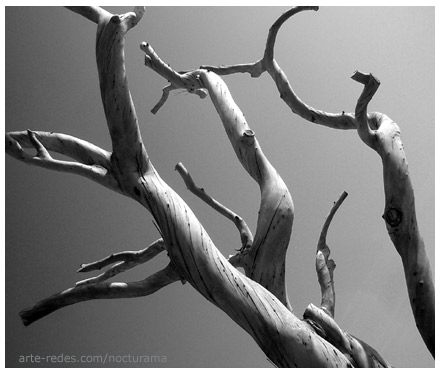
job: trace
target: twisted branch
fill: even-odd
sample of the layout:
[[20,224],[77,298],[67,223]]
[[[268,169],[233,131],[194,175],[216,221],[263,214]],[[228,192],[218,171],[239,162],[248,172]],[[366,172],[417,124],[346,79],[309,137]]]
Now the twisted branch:
[[265,156],[257,140],[254,132],[250,128],[243,114],[238,106],[234,101],[224,81],[217,75],[203,69],[180,73],[174,71],[169,65],[164,63],[148,43],[143,42],[140,47],[146,54],[147,65],[171,83],[175,87],[191,90],[201,89],[208,92],[221,120],[238,159],[249,174],[259,185],[261,192],[261,201],[256,232],[252,246],[229,258],[230,263],[236,267],[243,267],[247,276],[262,285],[279,298],[290,310],[291,308],[286,292],[285,279],[285,257],[292,229],[294,207],[291,196],[285,184],[277,172]]
[[248,72],[254,77],[259,76],[262,72],[267,71],[275,82],[281,97],[294,113],[310,122],[330,127],[336,129],[357,129],[360,138],[370,147],[377,151],[383,162],[383,170],[386,204],[384,215],[388,232],[395,247],[402,258],[409,297],[417,326],[430,352],[434,355],[434,287],[431,269],[425,250],[423,240],[419,233],[415,213],[413,189],[410,180],[399,128],[389,117],[380,113],[367,113],[367,106],[375,93],[380,83],[374,76],[363,73],[357,72],[351,77],[356,81],[364,84],[364,89],[357,103],[355,114],[344,112],[333,114],[318,110],[301,101],[292,88],[286,76],[279,66],[274,58],[274,46],[278,30],[292,15],[304,10],[310,10],[310,7],[295,7],[286,12],[274,23],[269,32],[264,57],[256,63],[225,66],[217,67],[205,65],[200,67],[215,72],[220,75],[241,72]]

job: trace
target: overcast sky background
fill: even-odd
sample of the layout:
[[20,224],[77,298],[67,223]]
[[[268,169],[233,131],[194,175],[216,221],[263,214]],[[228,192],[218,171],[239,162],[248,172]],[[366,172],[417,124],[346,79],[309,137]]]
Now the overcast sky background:
[[[221,311],[205,300],[189,285],[173,284],[146,298],[88,302],[67,307],[25,328],[18,317],[19,311],[50,295],[74,285],[84,274],[75,274],[80,264],[102,258],[113,252],[142,249],[159,237],[149,213],[139,204],[83,178],[30,167],[9,157],[5,159],[6,244],[6,366],[17,367],[19,355],[167,355],[166,367],[272,367],[253,340]],[[327,240],[335,260],[336,320],[343,329],[369,343],[394,367],[431,367],[434,363],[417,331],[409,305],[401,261],[390,240],[381,217],[384,205],[381,159],[361,141],[355,131],[337,131],[309,123],[294,115],[283,102],[267,73],[256,80],[245,74],[225,77],[236,103],[240,106],[266,154],[289,187],[295,203],[295,223],[286,263],[288,290],[295,314],[301,317],[308,303],[320,304],[320,292],[314,265],[316,243],[324,220],[334,202],[344,189],[350,194],[334,218]],[[157,116],[149,113],[160,97],[166,81],[144,66],[144,56],[138,45],[143,41],[149,42],[163,60],[179,71],[201,66],[253,62],[262,57],[269,27],[287,7],[150,7],[137,27],[129,32],[126,45],[128,78],[148,153],[163,179],[187,201],[225,257],[241,246],[236,227],[189,193],[174,167],[180,161],[207,192],[242,216],[254,230],[259,206],[259,189],[236,159],[212,103],[189,94],[173,92]],[[349,78],[355,70],[374,73],[382,83],[368,109],[385,113],[400,125],[415,192],[418,222],[434,270],[435,223],[434,95],[435,89],[435,7],[321,7],[319,12],[302,12],[284,25],[277,39],[275,56],[297,93],[310,105],[330,112],[353,111],[362,87]],[[59,132],[79,137],[109,150],[110,143],[100,99],[94,52],[96,25],[64,8],[6,7],[6,93],[5,98],[6,131],[31,129]],[[162,256],[116,278],[121,281],[139,280],[163,267],[168,261]],[[112,12],[126,12],[131,8],[112,8]]]

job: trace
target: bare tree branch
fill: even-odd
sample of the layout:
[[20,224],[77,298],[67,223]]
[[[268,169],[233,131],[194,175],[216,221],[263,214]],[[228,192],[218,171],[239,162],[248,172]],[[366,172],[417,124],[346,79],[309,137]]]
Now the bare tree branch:
[[99,270],[108,265],[116,263],[106,271],[98,276],[77,282],[76,285],[80,285],[94,283],[103,281],[115,276],[116,275],[148,261],[166,249],[163,240],[159,239],[143,250],[135,251],[126,251],[112,254],[106,258],[87,264],[82,264],[80,268],[77,272],[89,272],[95,270]]
[[178,163],[175,168],[179,173],[183,179],[188,189],[211,207],[231,221],[233,222],[239,231],[241,240],[242,246],[240,250],[245,250],[249,249],[252,245],[253,241],[253,236],[249,228],[244,220],[238,215],[225,206],[220,203],[211,197],[203,188],[199,188],[195,183],[188,171],[182,163]]
[[239,161],[252,178],[258,183],[261,193],[261,201],[253,244],[246,256],[246,261],[242,265],[246,275],[266,288],[278,298],[286,307],[291,308],[286,292],[285,277],[285,257],[292,230],[294,207],[290,193],[283,180],[265,156],[254,133],[248,125],[244,115],[233,99],[224,81],[214,73],[202,70],[197,72],[204,86],[207,90],[224,126],[227,135]]
[[65,8],[70,10],[83,16],[84,17],[97,24],[103,19],[107,17],[111,17],[111,14],[102,8],[101,7],[93,6],[66,6]]
[[[26,132],[12,132],[6,134],[5,147],[7,153],[16,159],[29,165],[33,165],[52,170],[76,174],[90,179],[112,190],[122,193],[117,182],[109,168],[109,158],[106,152],[87,142],[76,139],[76,138],[54,133],[35,132],[29,130]],[[53,159],[47,150],[46,145],[52,150],[87,163],[65,161]],[[32,156],[24,151],[22,147],[31,147],[35,148],[37,152],[37,156]]]
[[102,101],[111,138],[113,151],[111,159],[112,168],[122,190],[135,199],[139,199],[138,195],[134,192],[133,187],[137,185],[139,176],[151,171],[152,167],[140,134],[136,112],[130,93],[125,66],[124,44],[127,32],[138,23],[144,13],[144,7],[135,7],[134,11],[122,15],[108,16],[100,20],[97,30],[96,55]]
[[321,291],[322,297],[321,304],[321,308],[332,317],[334,317],[335,305],[335,293],[333,277],[333,272],[336,266],[334,260],[329,259],[330,254],[330,250],[326,242],[326,238],[329,226],[336,212],[344,200],[348,196],[347,192],[343,192],[339,198],[334,204],[324,223],[318,242],[316,256],[316,270]]
[[[160,99],[156,105],[151,109],[151,114],[156,114],[163,105],[164,105],[168,98],[171,91],[174,90],[181,89],[171,84],[166,86],[163,89],[163,93]],[[208,95],[207,94],[204,89],[189,89],[187,90],[189,93],[193,93],[197,95],[202,99],[206,97]]]
[[206,89],[220,117],[238,159],[249,174],[259,185],[261,192],[261,203],[253,246],[244,254],[229,258],[232,265],[243,267],[247,276],[256,281],[273,293],[291,310],[291,307],[286,294],[285,275],[285,256],[292,229],[294,205],[288,189],[275,169],[266,158],[261,149],[253,131],[249,127],[240,109],[234,101],[224,81],[215,74],[202,69],[183,73],[178,73],[162,61],[149,44],[143,42],[140,47],[147,55],[148,66],[170,82],[173,86],[189,90]]
[[367,113],[367,106],[379,85],[379,81],[372,76],[362,73],[356,73],[354,79],[365,86],[356,106],[358,133],[363,142],[376,151],[381,157],[383,166],[383,177],[385,197],[385,207],[383,216],[389,236],[402,260],[410,303],[417,327],[427,347],[433,356],[435,356],[435,290],[431,267],[425,249],[424,241],[419,231],[416,215],[414,193],[399,126],[386,115],[379,113]]
[[129,298],[146,296],[154,293],[165,286],[179,280],[180,278],[170,265],[141,281],[135,282],[120,282],[104,283],[102,282],[89,284],[85,284],[74,287],[53,295],[39,302],[32,307],[25,309],[20,312],[21,319],[26,326],[31,324],[36,321],[61,308],[80,302],[96,299],[104,299]]
[[355,81],[363,84],[364,88],[357,102],[355,113],[355,117],[357,121],[357,130],[360,137],[366,144],[372,148],[375,148],[376,136],[375,132],[370,127],[368,118],[367,107],[370,101],[373,97],[377,90],[380,84],[379,80],[371,74],[362,73],[357,70],[351,78]]
[[266,46],[264,54],[264,60],[265,62],[274,60],[274,48],[277,35],[280,28],[289,18],[298,13],[304,11],[310,11],[308,10],[318,11],[320,7],[316,6],[296,6],[283,13],[273,24],[270,29],[268,34]]
[[317,11],[319,7],[313,6],[298,6],[287,11],[278,18],[270,28],[263,58],[256,63],[219,66],[202,65],[201,68],[209,70],[221,75],[246,72],[250,73],[252,77],[259,77],[264,71],[268,72],[276,84],[281,97],[291,110],[296,114],[308,121],[318,124],[337,129],[355,129],[356,125],[354,119],[354,115],[343,111],[339,113],[330,113],[316,109],[308,105],[301,100],[294,91],[290,84],[288,79],[274,58],[274,47],[277,34],[281,26],[292,16],[302,11],[313,10]]
[[[72,136],[53,132],[34,131],[32,132],[40,143],[49,151],[59,153],[75,160],[81,163],[89,165],[99,165],[107,169],[111,169],[110,159],[111,153],[108,152],[91,143]],[[35,148],[30,139],[28,131],[16,131],[14,132],[8,132],[7,136],[19,143],[20,147],[25,148]],[[6,151],[8,152],[9,144],[6,144]]]
[[162,61],[152,47],[147,42],[141,42],[140,48],[145,54],[145,65],[166,79],[171,83],[169,85],[163,88],[163,94],[161,98],[151,111],[155,115],[165,103],[171,90],[180,89],[184,89],[191,93],[198,95],[203,100],[207,95],[206,89],[199,87],[201,83],[197,82],[198,77],[191,72],[176,72],[167,64]]
[[[38,132],[35,136],[29,133],[26,141],[23,132],[14,132],[6,135],[6,151],[12,156],[21,161],[53,170],[69,172],[85,176],[107,187],[137,200],[141,199],[138,177],[153,170],[140,135],[136,113],[128,86],[124,57],[124,45],[126,33],[137,24],[144,14],[144,7],[135,7],[133,11],[120,15],[114,15],[98,7],[67,7],[71,10],[98,24],[97,31],[96,54],[102,100],[112,142],[112,153],[108,153],[88,143],[69,136],[59,134]],[[44,153],[42,147],[58,152],[82,162],[75,163],[56,160],[50,157],[49,153]],[[32,157],[24,152],[22,147],[37,147],[37,157]]]
[[434,356],[434,288],[430,266],[416,222],[413,191],[407,169],[407,163],[405,158],[398,126],[385,115],[378,113],[367,113],[367,106],[379,85],[379,81],[374,76],[358,72],[354,73],[353,79],[366,85],[357,103],[356,114],[343,112],[336,114],[329,113],[315,109],[305,103],[296,95],[287,78],[274,59],[274,46],[277,33],[283,23],[291,16],[308,8],[296,7],[283,14],[271,27],[268,37],[264,56],[260,62],[249,64],[244,64],[216,67],[204,65],[200,67],[221,74],[230,74],[238,72],[248,72],[255,77],[261,74],[260,69],[269,73],[275,82],[282,98],[295,114],[311,122],[337,129],[357,129],[361,139],[370,147],[376,150],[382,158],[386,200],[386,205],[384,217],[391,239],[402,258],[405,272],[408,291],[417,326],[424,340],[430,351]]
[[353,367],[361,368],[384,367],[389,367],[385,360],[371,346],[342,330],[333,318],[322,308],[318,308],[312,304],[309,304],[304,314],[304,319],[315,329],[316,333],[325,339],[346,356],[351,363]]

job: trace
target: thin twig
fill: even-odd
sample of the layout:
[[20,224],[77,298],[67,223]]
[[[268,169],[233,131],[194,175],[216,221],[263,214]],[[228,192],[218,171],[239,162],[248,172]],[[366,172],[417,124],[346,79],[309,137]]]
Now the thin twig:
[[240,250],[244,249],[248,249],[252,246],[253,240],[253,236],[249,228],[246,223],[241,217],[225,206],[211,197],[204,189],[197,186],[188,171],[182,163],[178,163],[175,168],[179,173],[183,179],[185,183],[187,188],[194,194],[211,207],[228,219],[233,222],[239,231],[241,239],[242,247]]
[[198,76],[197,71],[191,71],[177,72],[171,68],[168,64],[161,60],[150,44],[142,41],[140,48],[145,54],[145,65],[169,81],[169,85],[163,88],[163,93],[159,101],[150,112],[156,114],[169,97],[169,91],[177,89],[184,89],[193,94],[196,94],[199,98],[204,99],[207,95],[207,91],[203,88],[198,80]]
[[159,239],[143,250],[135,251],[126,251],[113,254],[103,259],[90,263],[81,265],[77,272],[89,272],[95,270],[99,270],[111,264],[116,263],[106,271],[100,275],[77,282],[76,285],[81,285],[101,282],[115,276],[116,275],[148,261],[166,249],[163,240]]
[[348,195],[348,194],[345,190],[340,196],[336,202],[334,202],[334,204],[330,212],[326,218],[320,235],[317,247],[317,250],[321,250],[320,249],[325,247],[326,245],[326,238],[329,227],[330,224],[336,212]]
[[[46,169],[75,174],[88,178],[110,189],[121,193],[118,183],[109,169],[110,164],[103,153],[98,152],[99,148],[85,142],[72,143],[73,137],[71,137],[69,143],[63,146],[63,140],[52,136],[46,138],[46,133],[35,132],[29,130],[26,132],[14,132],[6,134],[5,149],[8,154],[18,160],[30,165],[38,166]],[[79,159],[85,162],[88,157],[88,163],[65,161],[52,158],[45,144],[53,146],[54,150],[67,156]],[[25,152],[23,147],[33,148],[37,151],[37,155],[33,156]],[[66,135],[64,139],[69,139]],[[101,161],[104,165],[100,164]]]

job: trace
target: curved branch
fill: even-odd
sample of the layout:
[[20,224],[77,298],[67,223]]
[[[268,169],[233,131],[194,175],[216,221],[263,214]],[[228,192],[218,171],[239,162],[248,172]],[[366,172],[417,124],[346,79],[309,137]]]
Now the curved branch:
[[326,241],[326,239],[329,227],[332,220],[336,212],[339,208],[348,195],[348,194],[345,190],[340,196],[336,202],[334,202],[334,204],[330,212],[326,218],[322,228],[317,247],[318,250],[327,246]]
[[368,74],[356,71],[351,78],[355,81],[363,84],[364,88],[357,102],[355,112],[355,116],[357,123],[357,130],[360,137],[368,146],[375,149],[376,136],[375,131],[370,128],[369,123],[367,109],[369,103],[375,94],[380,84],[379,80],[371,74]]
[[40,319],[62,308],[77,303],[97,299],[129,298],[146,296],[154,293],[165,286],[179,280],[180,278],[170,265],[141,281],[124,283],[126,282],[99,283],[87,284],[74,287],[53,295],[39,302],[34,306],[21,311],[20,315],[24,325],[27,326]]
[[334,317],[335,305],[335,293],[333,277],[333,272],[336,266],[334,261],[329,258],[330,254],[330,250],[326,242],[326,238],[329,226],[336,212],[344,200],[348,196],[347,192],[343,192],[339,198],[334,204],[329,214],[326,219],[321,232],[317,247],[316,258],[316,270],[321,291],[322,296],[321,303],[321,308],[332,317]]
[[309,6],[298,6],[290,9],[280,16],[270,28],[263,58],[258,62],[250,64],[242,64],[217,67],[204,64],[201,68],[209,70],[221,75],[243,72],[248,72],[253,77],[257,77],[264,72],[268,72],[274,81],[278,89],[280,96],[292,111],[304,119],[311,122],[336,129],[356,129],[356,125],[354,119],[354,115],[343,111],[339,113],[330,113],[313,108],[302,101],[293,90],[288,79],[274,58],[274,47],[277,34],[281,26],[292,16],[300,12],[308,10],[313,10],[317,11],[319,7]]
[[376,78],[357,72],[353,78],[358,81],[365,84],[365,88],[357,104],[356,114],[350,113],[333,114],[317,110],[301,101],[290,85],[286,76],[280,68],[274,58],[274,45],[278,29],[289,17],[298,12],[293,8],[278,19],[270,30],[264,57],[259,63],[222,67],[202,66],[219,74],[228,74],[248,71],[254,76],[260,76],[260,69],[269,73],[275,82],[282,98],[294,113],[311,122],[337,129],[357,129],[362,140],[372,148],[376,150],[382,158],[386,201],[384,217],[388,231],[392,241],[403,260],[405,274],[408,291],[417,326],[430,352],[434,355],[434,288],[431,269],[417,225],[414,204],[414,196],[407,169],[407,163],[404,155],[399,128],[387,116],[377,113],[367,113],[367,105],[378,87],[379,82]]
[[249,228],[246,223],[242,218],[232,211],[217,201],[207,194],[203,188],[197,187],[188,171],[182,163],[178,163],[175,168],[179,173],[183,179],[188,189],[211,207],[231,221],[233,222],[239,231],[242,245],[242,248],[239,250],[245,250],[249,249],[252,245],[253,241],[253,236]]
[[269,31],[265,50],[264,55],[263,61],[266,62],[272,61],[274,58],[274,48],[277,35],[280,28],[288,19],[299,12],[312,10],[316,11],[320,10],[318,6],[297,6],[290,9],[284,13],[274,22]]
[[383,167],[383,177],[385,197],[385,207],[383,216],[389,236],[402,260],[410,303],[417,327],[427,347],[433,356],[435,355],[435,288],[430,263],[426,253],[424,242],[418,227],[416,215],[414,193],[399,127],[386,115],[379,113],[371,113],[367,115],[367,106],[380,82],[371,75],[357,73],[355,79],[365,85],[361,97],[357,103],[359,136],[367,145],[375,150],[381,156]]

